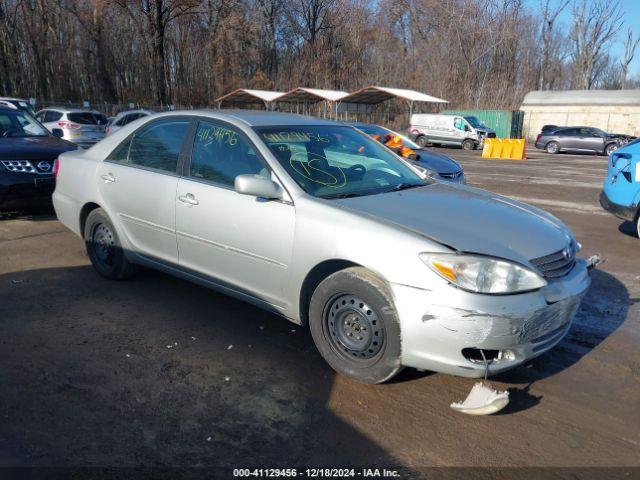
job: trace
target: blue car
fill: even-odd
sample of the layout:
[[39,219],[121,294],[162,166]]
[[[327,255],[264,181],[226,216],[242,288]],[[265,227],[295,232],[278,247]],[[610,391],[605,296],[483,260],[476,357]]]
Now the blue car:
[[452,158],[424,147],[421,147],[405,136],[384,127],[378,125],[355,122],[344,122],[348,125],[352,126],[366,134],[375,138],[375,136],[385,137],[385,135],[398,136],[401,138],[403,146],[408,147],[415,152],[416,156],[413,164],[429,176],[434,179],[456,183],[466,183],[466,179],[461,165]]
[[640,139],[637,139],[612,153],[609,158],[608,171],[600,197],[600,203],[603,208],[622,219],[635,222],[639,237],[640,235]]

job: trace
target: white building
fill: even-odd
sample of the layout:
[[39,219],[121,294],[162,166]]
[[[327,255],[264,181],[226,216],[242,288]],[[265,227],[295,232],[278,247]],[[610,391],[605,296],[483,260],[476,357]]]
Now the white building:
[[532,91],[525,96],[521,109],[525,112],[524,129],[526,138],[532,140],[540,132],[543,125],[572,126],[587,126],[596,127],[611,133],[619,133],[640,136],[640,89],[634,90],[580,90],[558,91]]

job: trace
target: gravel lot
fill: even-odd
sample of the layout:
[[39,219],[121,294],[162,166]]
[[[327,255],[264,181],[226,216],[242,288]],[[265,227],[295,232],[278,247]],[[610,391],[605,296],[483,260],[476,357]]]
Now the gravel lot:
[[501,414],[488,417],[467,417],[449,409],[450,402],[464,399],[475,380],[407,369],[391,383],[375,386],[361,385],[334,374],[317,353],[307,330],[231,298],[156,272],[147,271],[131,281],[115,283],[101,279],[90,267],[81,242],[50,215],[0,220],[0,466],[201,467],[372,466],[396,468],[419,477],[427,466],[552,466],[557,467],[640,466],[640,314],[640,242],[630,227],[600,209],[598,197],[606,166],[606,157],[530,153],[528,161],[482,160],[479,152],[441,149],[462,162],[470,184],[511,196],[548,210],[566,222],[583,244],[583,257],[598,252],[607,260],[593,275],[593,283],[568,337],[555,349],[523,367],[494,378],[498,386],[511,389],[512,402]]

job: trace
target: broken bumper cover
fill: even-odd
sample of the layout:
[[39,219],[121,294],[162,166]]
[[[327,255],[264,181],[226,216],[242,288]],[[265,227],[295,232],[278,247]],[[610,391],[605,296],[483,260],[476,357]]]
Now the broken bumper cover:
[[486,295],[467,292],[444,283],[436,289],[430,291],[397,284],[392,285],[402,329],[402,348],[401,363],[406,366],[435,371],[466,377],[482,377],[485,372],[485,362],[464,356],[463,349],[499,350],[499,357],[490,362],[488,374],[492,375],[512,368],[543,353],[559,343],[569,330],[571,322],[590,283],[586,260],[579,259],[570,273],[535,292],[509,295]]

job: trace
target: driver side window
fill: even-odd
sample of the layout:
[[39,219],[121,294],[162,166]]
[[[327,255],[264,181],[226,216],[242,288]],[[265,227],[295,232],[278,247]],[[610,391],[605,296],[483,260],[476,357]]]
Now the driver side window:
[[193,178],[204,180],[233,188],[236,176],[244,174],[258,174],[270,178],[270,172],[249,143],[236,131],[232,128],[205,121],[198,123],[192,150],[189,175]]
[[462,118],[455,118],[454,122],[454,126],[456,129],[464,131],[465,129],[465,124]]

